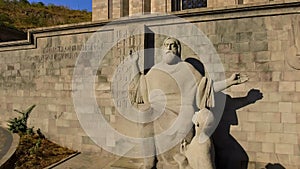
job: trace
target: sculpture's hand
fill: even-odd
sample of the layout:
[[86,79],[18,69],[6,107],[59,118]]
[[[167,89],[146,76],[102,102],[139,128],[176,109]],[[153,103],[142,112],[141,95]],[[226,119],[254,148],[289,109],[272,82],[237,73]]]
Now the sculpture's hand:
[[261,90],[255,89],[251,89],[248,93],[246,97],[249,103],[254,103],[258,100],[259,100],[263,98],[263,94],[259,91]]
[[230,82],[234,85],[236,85],[244,83],[247,81],[248,81],[249,78],[248,77],[246,74],[234,73],[234,75],[233,73],[229,79]]
[[136,103],[137,102],[139,104],[143,104],[144,102],[142,96],[141,96],[137,97]]
[[180,146],[180,153],[184,154],[184,153],[187,149],[187,141],[184,139],[183,139]]

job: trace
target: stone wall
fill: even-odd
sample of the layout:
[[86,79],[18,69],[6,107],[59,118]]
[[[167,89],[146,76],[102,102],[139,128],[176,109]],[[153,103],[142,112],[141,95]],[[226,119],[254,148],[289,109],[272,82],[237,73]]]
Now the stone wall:
[[[260,90],[265,97],[256,103],[242,108],[237,112],[239,124],[231,127],[231,133],[243,147],[249,156],[250,168],[261,168],[268,163],[279,163],[289,169],[298,168],[300,164],[300,109],[299,48],[299,32],[299,16],[300,2],[287,4],[261,7],[249,6],[243,9],[239,8],[227,8],[215,10],[211,10],[209,14],[205,13],[200,9],[189,13],[179,12],[178,15],[194,24],[205,33],[217,50],[224,66],[227,76],[234,72],[239,72],[248,74],[250,78],[247,83],[230,88],[226,92],[233,97],[245,96],[250,89],[255,88]],[[31,114],[29,122],[35,129],[40,128],[48,138],[62,145],[84,152],[105,152],[93,143],[81,127],[74,109],[72,97],[72,80],[75,63],[81,50],[87,58],[92,46],[83,46],[94,32],[103,26],[105,22],[94,23],[35,29],[30,32],[31,38],[27,41],[0,43],[0,121],[2,125],[6,125],[6,121],[10,118],[17,116],[13,109],[25,109],[33,104],[38,105]],[[103,39],[105,43],[115,45],[104,58],[102,67],[97,72],[95,91],[97,102],[106,120],[120,132],[135,137],[137,133],[138,125],[123,118],[116,110],[112,100],[111,85],[113,74],[119,64],[127,57],[131,49],[138,50],[144,48],[144,36],[134,36],[134,44],[131,38],[126,39],[114,44],[114,40],[118,39],[119,33],[111,34],[111,30],[122,32],[123,26],[135,27],[142,24],[134,19],[125,23],[121,22],[107,28],[107,38]],[[155,19],[147,23],[149,29],[155,29],[167,25],[155,24]],[[155,47],[159,47],[163,38],[159,35],[155,35]],[[190,50],[185,50],[182,55],[194,55]]]
[[[145,12],[143,5],[146,3],[149,4],[150,2],[151,9],[151,13],[169,13],[173,11],[171,11],[172,1],[170,0],[144,0],[140,1],[126,0],[93,0],[92,8],[93,12],[92,21],[98,21],[108,19],[114,19],[122,17],[123,1],[128,1],[129,5],[129,15],[131,16],[137,14],[141,14]],[[227,7],[234,7],[238,5],[242,7],[245,5],[258,5],[271,4],[284,3],[291,2],[299,0],[225,0],[227,1],[221,0],[207,0],[207,8],[202,8],[204,11],[209,10]],[[111,16],[109,16],[109,10],[111,10]],[[185,9],[183,12],[187,12]]]
[[[251,161],[260,162],[264,164],[270,162],[277,162],[290,165],[283,165],[289,168],[297,168],[292,165],[299,166],[299,96],[299,89],[296,87],[299,82],[299,70],[293,69],[289,64],[289,56],[296,57],[296,53],[292,49],[293,43],[291,38],[293,29],[292,26],[293,19],[298,20],[297,23],[299,27],[299,15],[285,15],[280,16],[240,19],[223,21],[219,21],[212,23],[202,23],[198,24],[215,45],[218,52],[225,65],[226,73],[230,74],[237,71],[247,73],[250,77],[249,82],[238,86],[231,87],[228,91],[232,97],[241,97],[246,95],[246,92],[253,88],[258,89],[263,93],[264,98],[256,103],[242,108],[238,112],[239,125],[232,127],[231,133],[238,139],[242,146],[246,149]],[[250,168],[260,168],[264,167],[257,164],[254,166]]]

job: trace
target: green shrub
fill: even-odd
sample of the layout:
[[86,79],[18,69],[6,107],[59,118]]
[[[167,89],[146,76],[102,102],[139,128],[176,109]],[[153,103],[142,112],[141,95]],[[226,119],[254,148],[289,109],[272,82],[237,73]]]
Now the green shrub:
[[19,113],[21,116],[16,118],[10,119],[8,122],[8,128],[11,132],[15,133],[24,134],[29,133],[33,134],[33,126],[32,128],[28,128],[27,125],[27,121],[29,117],[29,115],[32,111],[36,105],[32,105],[32,106],[27,109],[28,110],[22,111],[24,112],[15,109],[14,111]]

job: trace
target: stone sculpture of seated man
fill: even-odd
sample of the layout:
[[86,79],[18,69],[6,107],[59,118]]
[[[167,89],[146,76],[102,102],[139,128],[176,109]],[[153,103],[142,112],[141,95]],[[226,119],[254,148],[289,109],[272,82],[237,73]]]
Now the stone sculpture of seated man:
[[[136,77],[134,81],[139,84],[139,89],[134,99],[138,103],[143,102],[149,105],[151,110],[150,113],[155,114],[161,110],[161,107],[165,106],[160,116],[150,123],[145,124],[140,136],[145,137],[153,137],[153,145],[144,145],[148,147],[153,147],[154,154],[156,154],[158,162],[155,165],[155,157],[145,158],[144,164],[144,168],[151,168],[155,166],[158,168],[178,169],[179,167],[178,163],[174,160],[174,155],[180,153],[180,142],[184,139],[189,143],[193,137],[192,125],[193,127],[192,119],[196,111],[198,113],[209,111],[209,108],[214,106],[214,92],[221,91],[226,88],[235,85],[246,82],[248,78],[247,76],[236,73],[224,81],[220,82],[213,82],[209,77],[205,76],[199,72],[196,67],[189,63],[181,60],[181,47],[180,42],[176,39],[168,37],[164,42],[163,47],[164,51],[161,62],[153,66],[146,75],[140,75],[144,77]],[[187,148],[186,153],[188,161],[191,161],[191,165],[196,168],[197,164],[192,164],[193,159],[189,157],[189,148]],[[207,156],[204,160],[213,168],[213,159]],[[138,72],[138,57],[133,57],[133,58]],[[199,154],[209,154],[208,150],[197,152]],[[194,140],[199,140],[195,136]],[[192,142],[190,146],[194,146]],[[166,104],[162,106],[163,102]]]

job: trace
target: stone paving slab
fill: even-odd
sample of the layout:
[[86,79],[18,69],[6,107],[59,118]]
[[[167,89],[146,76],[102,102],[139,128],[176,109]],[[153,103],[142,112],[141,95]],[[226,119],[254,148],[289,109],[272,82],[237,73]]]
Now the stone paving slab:
[[0,128],[0,159],[2,159],[8,151],[11,146],[13,139],[13,137],[11,133],[5,129],[1,127]]
[[92,154],[82,153],[78,155],[59,165],[53,168],[54,169],[110,169],[111,164],[113,164],[119,158],[114,157],[110,157],[101,155],[96,153],[94,154]]
[[123,158],[121,158],[114,163],[112,164],[110,168],[113,169],[139,169],[143,168],[143,159],[138,159],[122,157]]
[[0,169],[3,169],[12,168],[15,152],[18,146],[20,137],[19,138],[18,134],[12,134],[7,130],[4,128],[0,126]]

